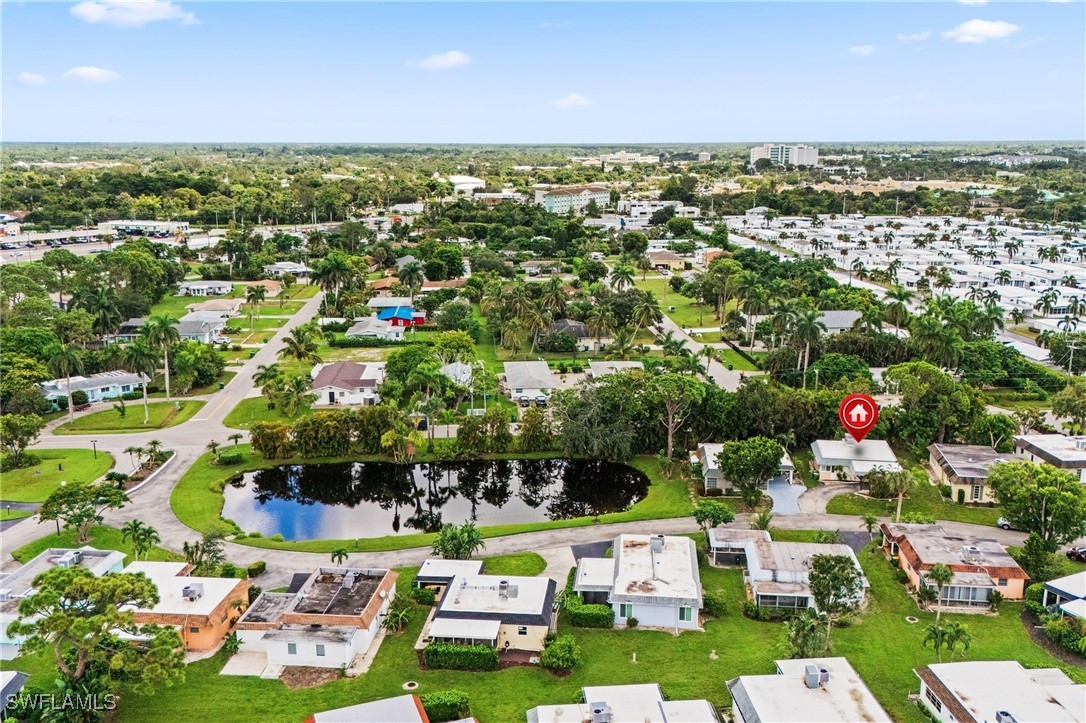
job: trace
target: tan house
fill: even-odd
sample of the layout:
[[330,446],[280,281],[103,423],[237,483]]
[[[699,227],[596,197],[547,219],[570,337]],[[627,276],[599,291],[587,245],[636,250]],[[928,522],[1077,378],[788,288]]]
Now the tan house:
[[980,445],[931,444],[928,448],[930,469],[937,483],[949,485],[952,489],[951,500],[981,504],[997,502],[995,497],[987,483],[990,467],[1005,460],[1007,456],[1000,453],[991,447]]
[[207,651],[216,649],[230,633],[248,605],[249,581],[232,578],[194,577],[189,574],[193,568],[189,563],[136,561],[130,564],[122,572],[132,574],[141,573],[151,580],[158,590],[159,602],[150,608],[131,608],[136,623],[170,626],[178,629],[186,651]]
[[188,312],[201,312],[222,313],[230,316],[234,316],[238,314],[241,308],[245,303],[244,299],[237,299],[219,298],[188,305]]
[[1023,600],[1027,575],[1001,544],[990,538],[949,535],[938,525],[892,523],[883,522],[880,526],[884,554],[891,560],[896,558],[898,565],[908,576],[910,584],[916,587],[923,585],[934,588],[926,579],[926,572],[937,564],[944,564],[954,573],[951,584],[943,588],[940,603],[945,607],[987,607],[992,593],[997,591],[1007,600]]
[[393,286],[398,283],[398,278],[394,276],[386,276],[370,283],[369,288],[373,291],[375,296],[382,297],[386,297],[391,296]]
[[658,268],[665,267],[673,271],[680,271],[685,268],[686,260],[671,251],[665,250],[659,251],[649,251],[646,255],[654,267]]
[[245,286],[250,287],[256,286],[265,288],[266,298],[275,298],[282,292],[282,282],[271,280],[258,280],[249,282]]

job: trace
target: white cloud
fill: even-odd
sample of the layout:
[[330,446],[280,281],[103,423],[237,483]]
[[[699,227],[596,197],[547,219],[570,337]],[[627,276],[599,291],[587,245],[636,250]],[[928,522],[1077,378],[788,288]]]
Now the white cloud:
[[409,64],[431,70],[438,70],[449,69],[470,63],[470,56],[463,52],[456,50],[451,50],[446,52],[432,55],[425,59],[420,61],[414,61]]
[[852,55],[862,57],[871,56],[875,50],[875,46],[868,44],[864,45],[860,45],[849,47],[848,52]]
[[552,106],[563,108],[571,107],[586,106],[591,104],[590,100],[580,94],[571,92],[565,97],[551,101]]
[[39,86],[47,84],[48,80],[42,75],[36,73],[23,71],[17,77],[17,82],[23,85],[32,86]]
[[78,66],[70,69],[61,76],[65,80],[99,84],[109,82],[119,77],[118,73],[114,71],[99,67],[93,66]]
[[927,40],[930,36],[931,32],[926,30],[921,32],[906,34],[897,34],[897,40],[903,42],[919,42]]
[[953,29],[942,33],[943,37],[962,43],[982,43],[986,41],[1005,38],[1019,31],[1019,27],[1011,23],[1003,21],[993,21],[974,19],[959,25]]
[[194,13],[186,11],[180,6],[166,0],[86,0],[71,7],[70,12],[76,17],[91,24],[103,24],[127,28],[141,27],[149,23],[163,21],[175,21],[186,25],[199,23]]

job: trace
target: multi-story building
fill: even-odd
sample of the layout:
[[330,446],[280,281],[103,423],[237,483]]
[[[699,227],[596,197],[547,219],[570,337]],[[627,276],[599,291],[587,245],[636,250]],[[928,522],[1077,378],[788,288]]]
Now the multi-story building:
[[792,145],[778,144],[764,144],[753,148],[750,152],[750,163],[753,164],[757,161],[764,158],[769,160],[776,165],[809,166],[816,166],[818,162],[818,148],[801,144]]
[[536,190],[535,199],[537,205],[542,205],[547,211],[558,214],[567,213],[571,211],[580,212],[593,200],[600,209],[606,206],[610,203],[610,191],[606,187],[593,185],[586,185]]

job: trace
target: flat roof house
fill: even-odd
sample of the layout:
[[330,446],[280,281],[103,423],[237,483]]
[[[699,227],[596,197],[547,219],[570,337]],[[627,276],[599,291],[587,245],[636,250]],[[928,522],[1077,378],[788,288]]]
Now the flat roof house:
[[447,583],[447,588],[425,625],[416,647],[421,650],[433,641],[487,645],[503,651],[511,650],[537,652],[544,648],[546,635],[552,630],[556,584],[551,578],[476,574],[457,574]]
[[862,316],[861,312],[852,310],[828,310],[820,313],[819,320],[826,328],[827,335],[835,335],[852,329],[854,325]]
[[369,299],[365,304],[372,309],[381,309],[402,306],[412,306],[413,302],[410,297],[375,296]]
[[[724,443],[701,443],[691,456],[691,462],[701,465],[703,484],[706,490],[715,489],[727,489],[732,487],[732,483],[724,478],[718,466],[718,457],[723,451]],[[786,450],[782,450],[781,464],[777,475],[784,477],[789,483],[793,482],[795,468],[790,456]],[[763,482],[763,488],[768,488],[769,479]]]
[[416,576],[415,581],[416,586],[434,589],[439,600],[453,579],[458,576],[474,576],[482,574],[483,564],[480,560],[461,560],[433,559],[425,560]]
[[233,284],[227,281],[207,280],[185,282],[179,285],[179,294],[190,296],[219,296],[229,294],[233,288]]
[[546,361],[525,361],[523,362],[505,362],[502,382],[505,392],[512,398],[523,396],[533,397],[548,394],[556,388],[556,381]]
[[23,641],[22,637],[12,637],[7,634],[7,626],[18,618],[19,601],[34,592],[33,580],[39,575],[55,567],[82,567],[88,569],[94,576],[99,577],[109,573],[116,573],[122,571],[125,555],[121,551],[99,550],[89,546],[77,549],[63,548],[49,548],[12,572],[0,574],[0,660],[11,660],[18,656]]
[[929,714],[942,723],[1024,723],[1030,721],[1086,723],[1086,685],[1076,684],[1062,671],[1056,668],[1025,669],[1019,661],[972,661],[932,664],[914,671],[920,680],[919,702]]
[[859,443],[847,434],[844,440],[816,440],[811,446],[815,463],[818,467],[819,479],[824,482],[841,481],[860,481],[873,470],[898,471],[902,468],[887,441],[875,439],[865,439]]
[[403,339],[404,334],[402,326],[394,326],[391,322],[373,317],[358,318],[354,323],[345,333],[345,337],[352,338],[374,338],[399,341]]
[[418,695],[403,695],[394,697],[316,713],[306,718],[305,723],[431,723]]
[[933,589],[937,586],[928,583],[924,573],[936,564],[941,563],[949,567],[954,574],[951,584],[943,588],[940,604],[944,606],[986,607],[993,591],[999,591],[1005,600],[1019,600],[1023,598],[1027,575],[1001,545],[993,539],[970,536],[950,536],[938,525],[909,524],[883,522],[880,526],[884,554],[890,559],[898,558],[898,566],[908,575],[910,584],[914,586],[925,585]]
[[673,271],[680,271],[685,268],[686,260],[673,252],[669,250],[661,250],[657,251],[649,251],[646,254],[651,264],[656,268],[666,268]]
[[707,700],[665,700],[660,688],[656,683],[586,687],[582,689],[583,703],[538,706],[527,711],[526,723],[621,723],[625,722],[652,723],[716,723],[719,719],[717,712]]
[[640,626],[673,629],[699,629],[698,610],[702,607],[703,601],[695,544],[690,538],[678,536],[624,534],[615,538],[613,545],[613,558],[582,558],[577,565],[573,589],[587,602],[611,605],[615,613],[615,626],[625,627],[629,619],[635,618]]
[[736,723],[855,723],[859,721],[890,723],[891,719],[845,657],[777,660],[777,674],[741,676],[726,683],[733,699],[732,720]]
[[87,394],[88,402],[93,403],[118,397],[131,392],[142,392],[143,385],[149,382],[149,378],[145,375],[119,370],[115,370],[86,376],[74,376],[69,379],[56,379],[44,382],[39,385],[46,399],[54,401],[68,396],[69,380],[72,392],[83,391]]
[[1086,483],[1086,435],[1071,437],[1059,434],[1032,434],[1015,436],[1015,450],[1020,456],[1037,463],[1048,463],[1058,468],[1070,471],[1078,476],[1081,482]]
[[314,367],[311,388],[312,392],[317,395],[316,405],[372,405],[381,402],[377,389],[384,379],[384,364],[362,364],[354,362],[337,362]]
[[[158,590],[159,600],[152,608],[131,607],[136,623],[177,627],[186,651],[213,651],[229,634],[234,624],[248,604],[249,581],[231,578],[193,577],[188,574],[193,566],[182,562],[159,562],[137,561],[126,567],[123,573],[142,574],[149,578]],[[241,607],[235,607],[238,600]]]
[[1057,612],[1062,615],[1086,620],[1086,570],[1077,573],[1046,582],[1043,587],[1042,604],[1051,612]]
[[1006,460],[1007,456],[988,446],[971,445],[933,444],[928,447],[929,455],[929,466],[939,483],[949,485],[952,489],[951,499],[976,503],[993,503],[997,500],[987,483],[989,471],[992,466]]
[[738,566],[745,565],[747,561],[746,552],[746,546],[748,541],[772,541],[769,531],[719,526],[708,531],[707,540],[710,553],[711,564],[723,566]]
[[309,666],[335,668],[351,665],[356,656],[367,652],[376,638],[381,622],[396,591],[397,572],[384,569],[343,568],[322,567],[313,571],[296,593],[261,593],[237,623],[237,634],[242,643],[242,651],[264,653],[267,658],[266,670],[286,666]]
[[752,538],[745,543],[746,572],[745,577],[750,588],[753,600],[758,607],[797,609],[818,608],[810,587],[810,572],[812,568],[812,558],[817,555],[847,556],[860,574],[862,589],[855,604],[859,605],[863,603],[869,584],[851,548],[842,544],[778,542]]
[[288,273],[297,277],[309,275],[311,269],[304,264],[288,261],[280,261],[274,263],[265,265],[263,268],[265,274],[277,278]]

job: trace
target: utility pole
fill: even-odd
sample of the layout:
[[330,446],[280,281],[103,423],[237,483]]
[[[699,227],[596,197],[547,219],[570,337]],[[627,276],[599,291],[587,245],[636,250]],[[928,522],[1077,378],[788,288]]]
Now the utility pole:
[[1071,340],[1068,344],[1068,348],[1070,352],[1069,356],[1068,367],[1068,377],[1070,381],[1072,375],[1073,359],[1075,350],[1077,349],[1077,342]]

